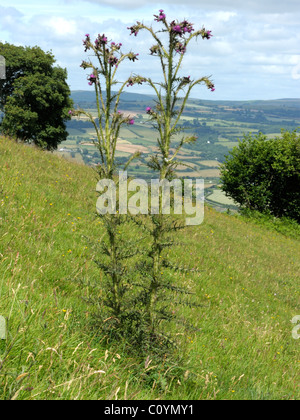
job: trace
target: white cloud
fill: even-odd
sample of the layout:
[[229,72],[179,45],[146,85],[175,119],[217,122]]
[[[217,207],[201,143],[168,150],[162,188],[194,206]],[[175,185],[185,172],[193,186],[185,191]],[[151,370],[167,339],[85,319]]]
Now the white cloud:
[[56,34],[60,36],[70,35],[74,35],[78,32],[77,23],[73,20],[68,20],[62,17],[53,16],[49,20],[45,22],[46,26],[49,27],[50,31],[52,28]]
[[220,12],[208,13],[207,16],[209,17],[213,17],[214,19],[215,20],[223,22],[227,22],[233,17],[239,16],[237,12],[222,11],[218,11]]
[[[46,51],[51,49],[59,64],[68,69],[70,85],[74,89],[87,89],[84,71],[79,67],[82,60],[86,58],[82,44],[84,33],[90,33],[94,38],[99,33],[103,33],[116,42],[122,42],[125,52],[131,50],[140,54],[139,61],[125,63],[119,71],[119,80],[126,78],[131,72],[149,75],[154,79],[160,79],[159,61],[149,55],[149,49],[153,42],[148,32],[142,32],[136,37],[130,36],[127,27],[139,20],[154,25],[153,16],[160,8],[164,9],[169,19],[187,19],[194,23],[196,28],[204,26],[214,34],[210,40],[199,40],[190,44],[182,66],[182,74],[194,77],[212,75],[217,89],[213,94],[202,87],[194,95],[210,99],[233,99],[291,97],[300,96],[299,82],[300,9],[297,1],[289,0],[282,2],[271,0],[264,1],[252,0],[247,1],[233,0],[211,0],[205,3],[198,0],[164,0],[150,4],[144,0],[100,0],[55,0],[45,3],[35,0],[14,0],[14,7],[5,7],[0,5],[0,39],[19,45],[38,45]],[[138,87],[139,91],[144,92],[145,87]]]

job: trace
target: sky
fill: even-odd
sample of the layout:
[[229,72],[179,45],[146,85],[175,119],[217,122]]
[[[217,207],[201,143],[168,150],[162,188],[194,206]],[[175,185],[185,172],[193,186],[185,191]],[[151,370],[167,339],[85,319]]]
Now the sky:
[[[85,34],[90,33],[93,40],[99,34],[105,33],[109,39],[117,43],[122,42],[123,52],[139,53],[139,61],[123,63],[118,70],[118,81],[125,81],[132,73],[150,77],[155,81],[161,81],[161,73],[158,58],[149,54],[149,48],[154,44],[148,32],[141,31],[137,37],[131,36],[127,28],[139,21],[158,29],[161,25],[154,21],[153,15],[159,13],[158,9],[163,9],[169,21],[186,19],[194,24],[196,30],[204,27],[212,32],[212,39],[193,39],[185,55],[180,75],[196,79],[210,75],[216,89],[212,93],[204,84],[195,88],[191,96],[199,99],[222,100],[264,100],[286,98],[300,98],[300,0],[163,0],[159,2],[139,0],[50,0],[46,2],[38,0],[15,0],[9,6],[7,1],[0,0],[0,41],[16,45],[31,46],[37,45],[45,51],[52,51],[56,59],[56,64],[68,69],[68,82],[72,90],[89,90],[86,72],[80,67],[81,61],[88,58],[82,43]],[[129,91],[139,93],[153,93],[150,88],[144,85],[131,87]]]

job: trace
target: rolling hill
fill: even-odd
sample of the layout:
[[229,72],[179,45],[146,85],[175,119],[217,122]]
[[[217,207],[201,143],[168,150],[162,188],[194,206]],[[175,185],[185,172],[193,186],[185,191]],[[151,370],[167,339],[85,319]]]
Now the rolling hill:
[[189,286],[199,306],[192,308],[174,307],[189,322],[185,325],[166,325],[165,329],[176,334],[178,345],[171,359],[158,358],[140,359],[138,355],[128,354],[125,343],[114,344],[91,327],[91,306],[87,303],[91,295],[101,298],[101,274],[93,261],[98,256],[97,245],[103,233],[101,222],[95,215],[96,193],[96,180],[94,171],[88,166],[69,161],[53,154],[0,137],[0,314],[8,319],[8,340],[0,340],[0,399],[28,400],[93,399],[146,400],[157,399],[176,400],[219,399],[299,399],[299,342],[293,338],[291,319],[299,314],[300,240],[293,235],[276,232],[272,226],[260,225],[242,217],[219,213],[210,207],[206,207],[204,224],[186,228],[178,235],[178,246],[172,250],[169,257],[175,262],[201,270],[174,273],[178,285]]

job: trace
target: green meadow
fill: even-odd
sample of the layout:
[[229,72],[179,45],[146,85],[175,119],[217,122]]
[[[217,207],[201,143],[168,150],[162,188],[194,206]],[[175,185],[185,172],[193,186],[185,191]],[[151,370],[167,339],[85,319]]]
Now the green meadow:
[[[8,336],[0,341],[0,400],[108,400],[199,400],[262,400],[266,399],[299,400],[300,340],[293,339],[291,319],[300,313],[299,301],[300,243],[299,227],[287,227],[284,222],[264,223],[237,215],[223,214],[206,205],[204,222],[199,226],[187,227],[177,235],[178,245],[168,252],[170,260],[181,266],[191,267],[186,271],[177,271],[172,274],[179,286],[185,286],[192,293],[196,305],[189,307],[169,302],[181,322],[164,325],[165,331],[174,335],[177,345],[170,354],[144,355],[128,351],[128,342],[115,343],[99,333],[92,321],[92,308],[88,298],[102,299],[102,275],[93,260],[100,258],[98,245],[105,231],[95,213],[97,177],[94,169],[79,162],[72,162],[54,153],[44,152],[2,137],[0,141],[0,314],[6,318]],[[211,170],[211,162],[205,162]]]

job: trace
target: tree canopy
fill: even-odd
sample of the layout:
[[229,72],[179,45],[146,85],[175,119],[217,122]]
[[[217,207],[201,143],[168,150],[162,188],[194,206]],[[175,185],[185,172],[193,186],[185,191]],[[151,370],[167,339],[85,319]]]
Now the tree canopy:
[[59,143],[66,140],[68,134],[66,130],[65,122],[71,118],[68,112],[74,103],[70,98],[70,90],[66,81],[67,77],[67,70],[54,66],[55,59],[51,52],[46,53],[38,47],[19,47],[6,43],[0,43],[0,55],[4,56],[6,61],[6,79],[0,81],[0,107],[4,112],[4,117],[1,124],[1,129],[3,133],[27,142],[31,142],[43,148],[50,150],[56,149]]
[[296,220],[300,223],[300,136],[295,129],[293,132],[283,131],[280,138],[269,139],[264,135],[260,133],[254,137],[250,134],[244,136],[243,140],[239,141],[239,145],[232,150],[221,167],[221,175],[222,189],[227,195],[231,197],[243,208],[247,208],[251,210],[257,210],[262,213],[268,213],[278,217],[288,217]]

